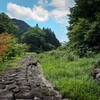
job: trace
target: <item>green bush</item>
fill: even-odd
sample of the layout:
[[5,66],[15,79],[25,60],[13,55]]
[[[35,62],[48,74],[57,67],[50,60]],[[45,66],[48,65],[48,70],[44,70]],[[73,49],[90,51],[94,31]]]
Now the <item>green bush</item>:
[[24,43],[25,44],[20,43],[22,44],[16,44],[15,47],[17,55],[19,55],[20,57],[20,55],[25,53],[26,50],[27,52],[27,48],[28,48],[26,44]]

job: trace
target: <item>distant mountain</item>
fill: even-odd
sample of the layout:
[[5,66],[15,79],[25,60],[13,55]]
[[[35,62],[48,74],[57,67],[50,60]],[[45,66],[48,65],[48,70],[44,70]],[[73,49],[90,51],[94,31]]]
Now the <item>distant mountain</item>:
[[15,32],[16,34],[19,30],[19,27],[16,25],[14,23],[8,15],[4,13],[0,13],[0,34],[4,32],[10,33],[14,33],[16,36]]
[[19,28],[19,35],[21,35],[28,30],[31,26],[24,22],[24,21],[16,19],[11,19]]
[[29,50],[27,51],[33,51],[38,53],[44,51],[48,51],[56,48],[61,45],[59,41],[56,37],[54,32],[49,28],[45,28],[41,29],[38,25],[37,23],[36,26],[32,27],[23,21],[21,20],[16,19],[12,19],[7,15],[4,13],[0,13],[0,34],[4,32],[6,32],[10,34],[14,34],[18,39],[18,43],[25,43],[29,46]]

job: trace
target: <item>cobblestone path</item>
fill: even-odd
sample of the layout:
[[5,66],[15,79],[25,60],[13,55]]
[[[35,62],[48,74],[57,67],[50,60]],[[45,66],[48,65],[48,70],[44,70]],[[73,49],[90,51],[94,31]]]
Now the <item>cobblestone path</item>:
[[47,82],[43,76],[43,75],[40,70],[41,69],[39,64],[35,58],[36,57],[25,57],[21,64],[21,67],[19,68],[8,70],[7,72],[0,74],[0,100],[62,100],[61,97],[61,96],[58,92],[53,89],[51,85]]

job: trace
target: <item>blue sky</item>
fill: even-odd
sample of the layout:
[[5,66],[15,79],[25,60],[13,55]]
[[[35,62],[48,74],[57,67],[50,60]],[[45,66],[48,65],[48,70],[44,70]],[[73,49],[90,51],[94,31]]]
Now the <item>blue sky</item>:
[[35,26],[37,23],[42,29],[42,27],[46,27],[50,28],[54,31],[56,36],[59,40],[61,42],[68,41],[67,34],[66,36],[67,32],[66,26],[68,26],[68,19],[67,15],[71,12],[69,12],[69,8],[74,6],[74,0],[0,0],[0,12],[4,12],[10,16],[11,18],[15,18],[18,19],[23,20],[29,24],[31,26]]

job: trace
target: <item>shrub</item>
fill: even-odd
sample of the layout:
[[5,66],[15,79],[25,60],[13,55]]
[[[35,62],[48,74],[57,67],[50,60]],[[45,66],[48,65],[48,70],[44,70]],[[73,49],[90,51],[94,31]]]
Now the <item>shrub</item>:
[[15,55],[19,55],[25,51],[27,47],[26,44],[17,44],[17,38],[10,34],[6,33],[2,33],[1,35],[0,33],[0,60],[3,61],[6,59],[12,59],[10,58],[17,56]]
[[6,58],[6,53],[10,51],[9,50],[10,44],[9,46],[10,40],[10,35],[7,33],[4,33],[0,34],[0,60],[4,61],[5,56]]
[[16,51],[19,56],[22,54],[24,54],[25,51],[27,51],[27,47],[28,48],[26,44],[24,43],[25,44],[20,43],[22,44],[18,44],[14,45],[16,46]]

